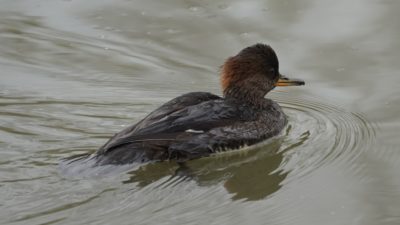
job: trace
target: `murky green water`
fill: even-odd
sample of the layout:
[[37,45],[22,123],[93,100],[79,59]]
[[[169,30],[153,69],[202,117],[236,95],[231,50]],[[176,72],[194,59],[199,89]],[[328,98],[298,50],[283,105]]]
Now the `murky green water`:
[[[110,1],[52,1],[2,0],[0,13],[0,224],[297,224],[346,224],[373,225],[400,224],[400,131],[400,75],[400,26],[400,2],[387,0],[365,1],[326,1],[312,0],[290,1],[273,0],[265,1]],[[269,43],[280,57],[281,72],[307,81],[305,87],[281,88],[268,95],[280,103],[289,117],[289,125],[282,136],[257,149],[191,161],[185,171],[172,162],[152,164],[114,175],[87,178],[61,176],[58,164],[62,158],[95,151],[114,133],[135,122],[164,102],[178,95],[191,91],[208,91],[219,94],[218,70],[225,58],[256,42]]]

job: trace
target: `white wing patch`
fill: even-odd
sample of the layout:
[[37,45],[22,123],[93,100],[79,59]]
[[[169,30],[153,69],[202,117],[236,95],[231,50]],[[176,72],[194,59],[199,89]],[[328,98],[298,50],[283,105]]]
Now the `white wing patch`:
[[203,132],[205,131],[201,130],[188,129],[184,132],[193,133],[198,133],[196,134],[205,133]]

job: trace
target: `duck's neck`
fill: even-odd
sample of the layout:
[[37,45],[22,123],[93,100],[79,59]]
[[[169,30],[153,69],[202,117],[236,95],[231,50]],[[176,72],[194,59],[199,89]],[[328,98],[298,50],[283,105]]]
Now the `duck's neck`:
[[258,108],[264,108],[266,105],[266,100],[264,97],[266,92],[256,88],[252,89],[251,89],[239,86],[234,86],[226,88],[223,92],[224,98],[229,99],[233,99],[237,101],[242,102],[248,105]]

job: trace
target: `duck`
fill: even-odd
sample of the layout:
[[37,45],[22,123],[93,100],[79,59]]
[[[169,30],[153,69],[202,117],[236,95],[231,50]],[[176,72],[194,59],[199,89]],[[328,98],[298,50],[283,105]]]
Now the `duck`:
[[208,92],[190,92],[177,97],[160,106],[137,123],[127,127],[113,136],[91,156],[96,165],[122,165],[126,164],[173,160],[180,162],[206,157],[222,151],[230,151],[257,144],[278,135],[287,124],[287,117],[278,103],[264,96],[276,87],[297,86],[306,84],[303,80],[287,78],[279,72],[279,63],[276,53],[269,45],[258,43],[243,49],[236,55],[228,58],[220,69],[220,81],[222,89],[222,97]]

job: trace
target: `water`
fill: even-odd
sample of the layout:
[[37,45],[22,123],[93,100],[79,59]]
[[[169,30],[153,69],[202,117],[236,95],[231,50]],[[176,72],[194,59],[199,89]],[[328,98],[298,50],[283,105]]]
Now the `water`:
[[[400,79],[398,75],[400,51],[399,2],[386,0],[368,1],[321,1],[311,0],[289,1],[170,1],[166,2],[134,1],[18,1],[1,1],[0,21],[0,224],[328,224],[400,224],[400,179],[398,175],[400,156],[399,147]],[[114,133],[137,121],[164,102],[180,94],[195,90],[220,93],[218,71],[223,61],[243,48],[258,42],[269,43],[277,52],[282,73],[305,80],[307,86],[277,89],[268,96],[279,102],[289,117],[289,123],[282,135],[257,148],[191,161],[186,168],[179,168],[173,161],[134,168],[126,172],[94,177],[63,176],[58,167],[61,158],[95,151]]]

